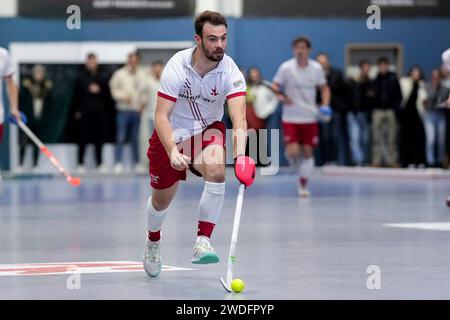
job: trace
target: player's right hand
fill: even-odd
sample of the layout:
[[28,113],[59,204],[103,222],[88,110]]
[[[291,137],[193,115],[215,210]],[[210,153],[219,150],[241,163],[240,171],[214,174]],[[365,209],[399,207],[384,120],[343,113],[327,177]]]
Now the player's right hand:
[[284,94],[277,94],[277,96],[278,100],[284,104],[285,105],[292,105],[293,103],[293,102],[290,97]]
[[256,174],[256,166],[254,160],[250,157],[242,155],[238,155],[235,160],[234,159],[235,164],[234,168],[235,174],[238,180],[247,187],[248,187],[253,184]]
[[189,168],[189,163],[191,162],[191,158],[185,155],[180,153],[177,148],[174,148],[171,153],[170,159],[172,168],[181,171]]

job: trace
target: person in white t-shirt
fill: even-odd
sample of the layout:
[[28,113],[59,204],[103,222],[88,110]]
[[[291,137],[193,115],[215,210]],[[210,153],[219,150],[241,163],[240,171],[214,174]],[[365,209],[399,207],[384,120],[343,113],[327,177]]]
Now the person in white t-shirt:
[[[151,67],[147,70],[146,77],[146,81],[142,85],[141,91],[144,91],[148,98],[148,101],[142,113],[141,119],[140,132],[140,149],[145,150],[148,145],[148,137],[153,133],[154,129],[154,124],[153,120],[156,107],[157,97],[157,93],[159,88],[162,72],[164,68],[164,63],[161,61],[155,61],[151,63]],[[148,159],[145,153],[140,152],[139,157],[140,155],[139,161],[143,167],[148,167]]]
[[[253,143],[255,146],[254,150],[250,150],[250,154],[257,154],[257,163],[261,165],[267,165],[270,163],[269,152],[269,135],[271,122],[277,122],[277,120],[272,118],[276,117],[275,111],[279,103],[279,102],[274,93],[267,85],[264,85],[261,72],[257,67],[253,67],[248,70],[247,83],[247,119],[248,127],[256,130],[256,141]],[[266,129],[262,131],[258,131],[261,129]]]
[[[18,95],[18,89],[13,79],[13,75],[15,71],[11,58],[7,50],[1,47],[0,48],[0,74],[1,78],[5,80],[6,84],[7,93],[8,93],[10,113],[19,120]],[[2,143],[4,130],[5,113],[3,103],[3,96],[2,89],[4,84],[0,83],[0,144]],[[2,181],[0,175],[0,195],[3,189]]]
[[210,243],[210,237],[217,222],[223,206],[225,190],[225,127],[221,120],[224,113],[224,104],[227,99],[230,117],[233,123],[234,141],[235,172],[237,179],[248,187],[254,182],[255,166],[253,159],[245,156],[246,140],[246,128],[245,105],[246,86],[244,77],[232,59],[225,54],[227,42],[227,25],[225,17],[218,13],[210,11],[205,11],[195,18],[195,38],[196,46],[176,53],[167,63],[161,77],[154,119],[155,130],[149,142],[148,154],[151,183],[153,191],[147,202],[148,220],[147,243],[144,254],[144,269],[150,277],[159,276],[162,267],[160,251],[161,228],[169,206],[177,191],[179,180],[186,180],[186,170],[189,169],[195,174],[203,177],[205,183],[198,210],[199,217],[197,235],[197,240],[194,246],[192,263],[200,264],[217,263],[220,259]]
[[291,166],[298,168],[299,181],[298,182],[298,192],[301,197],[307,197],[311,194],[308,189],[308,180],[314,169],[314,149],[318,144],[319,140],[318,136],[317,109],[316,99],[317,89],[318,87],[321,93],[321,100],[320,112],[325,114],[331,110],[329,105],[330,101],[330,90],[327,83],[323,69],[319,63],[309,58],[311,47],[311,41],[306,37],[297,37],[292,43],[294,58],[285,61],[279,68],[273,80],[273,90],[278,93],[277,97],[283,104],[282,121],[284,140],[286,147],[286,156]]

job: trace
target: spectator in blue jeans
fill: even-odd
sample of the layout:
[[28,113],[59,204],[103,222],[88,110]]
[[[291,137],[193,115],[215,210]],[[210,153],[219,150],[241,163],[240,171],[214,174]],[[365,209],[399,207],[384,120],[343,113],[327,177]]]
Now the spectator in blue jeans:
[[117,113],[117,119],[115,157],[116,164],[114,170],[117,174],[123,171],[122,157],[123,155],[123,147],[126,141],[130,139],[132,150],[132,157],[136,172],[145,172],[145,168],[138,161],[139,145],[138,141],[140,120],[141,114],[148,100],[148,95],[141,89],[146,80],[146,75],[144,71],[139,68],[139,64],[140,58],[137,52],[129,53],[127,65],[115,71],[110,81],[111,94],[116,103]]
[[347,118],[349,133],[350,147],[352,158],[352,165],[361,166],[370,162],[369,158],[370,142],[370,115],[375,102],[375,93],[373,81],[369,78],[369,72],[372,65],[366,60],[362,60],[359,64],[360,71],[359,76],[355,79],[350,80],[350,84],[352,88],[352,103],[350,103],[350,110],[347,114]]
[[444,84],[444,77],[440,69],[436,69],[432,71],[431,78],[431,82],[427,84],[428,99],[425,104],[426,110],[424,118],[426,135],[426,151],[427,165],[430,167],[442,167],[445,159],[446,147],[446,109],[440,106],[449,97],[449,90]]
[[333,67],[330,63],[329,56],[325,53],[319,53],[316,58],[323,68],[329,86],[331,91],[331,101],[330,105],[333,110],[333,115],[329,123],[319,123],[320,135],[319,139],[321,142],[317,148],[318,162],[319,165],[335,163],[339,165],[348,165],[347,156],[348,151],[347,134],[347,126],[346,115],[348,108],[349,89],[347,84],[341,71]]

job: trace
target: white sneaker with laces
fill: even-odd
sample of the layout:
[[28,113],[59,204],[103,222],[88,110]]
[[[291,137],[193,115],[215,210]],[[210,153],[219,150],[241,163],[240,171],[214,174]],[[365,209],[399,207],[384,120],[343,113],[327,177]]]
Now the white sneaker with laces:
[[150,277],[156,277],[160,274],[162,267],[160,252],[160,242],[153,242],[147,241],[147,245],[145,250],[144,253],[143,265],[146,272]]
[[193,256],[191,260],[192,264],[206,264],[215,263],[219,262],[219,258],[213,247],[211,246],[209,238],[205,236],[198,236],[193,251]]

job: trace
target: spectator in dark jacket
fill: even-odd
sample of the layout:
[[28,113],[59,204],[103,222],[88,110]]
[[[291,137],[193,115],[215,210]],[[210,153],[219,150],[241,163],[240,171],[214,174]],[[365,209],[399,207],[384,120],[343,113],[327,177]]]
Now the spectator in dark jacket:
[[347,158],[348,145],[347,140],[347,129],[346,114],[348,107],[348,93],[349,89],[343,76],[341,71],[331,66],[327,53],[321,53],[317,55],[316,59],[322,66],[324,70],[328,85],[331,91],[331,101],[330,105],[333,110],[333,115],[331,121],[327,123],[320,123],[320,144],[318,150],[320,158],[318,162],[321,164],[338,162],[336,163],[340,165],[345,165],[348,163]]
[[[20,110],[27,116],[27,124],[33,133],[45,141],[45,137],[44,130],[46,126],[45,121],[48,121],[48,116],[53,104],[53,82],[46,77],[46,68],[42,65],[35,65],[32,69],[32,73],[30,78],[26,78],[22,81],[20,91]],[[38,162],[39,152],[38,147],[30,141],[27,135],[22,132],[20,134],[20,164],[19,171],[22,169],[27,145],[31,144],[33,148],[33,169],[37,166]]]
[[352,157],[353,165],[361,166],[369,162],[370,124],[370,118],[373,107],[374,109],[375,95],[374,82],[370,79],[369,74],[371,66],[370,62],[366,60],[362,60],[359,64],[360,71],[358,76],[354,79],[349,80],[349,84],[351,87],[351,102],[349,105],[350,109],[347,114],[347,118],[349,137],[349,141]]
[[85,66],[78,75],[76,81],[73,105],[74,103],[75,118],[79,123],[78,148],[78,169],[79,173],[84,173],[85,169],[84,164],[84,158],[86,145],[91,142],[95,144],[95,153],[96,163],[100,171],[105,171],[105,167],[102,164],[102,153],[104,125],[103,117],[109,100],[108,83],[106,78],[99,71],[97,59],[95,54],[91,53],[86,58]]
[[389,71],[389,63],[388,59],[383,57],[378,60],[378,75],[374,81],[375,95],[376,100],[374,109],[372,115],[372,162],[373,166],[377,167],[384,164],[390,167],[398,167],[397,134],[397,117],[402,99],[402,95],[398,79],[395,73]]

